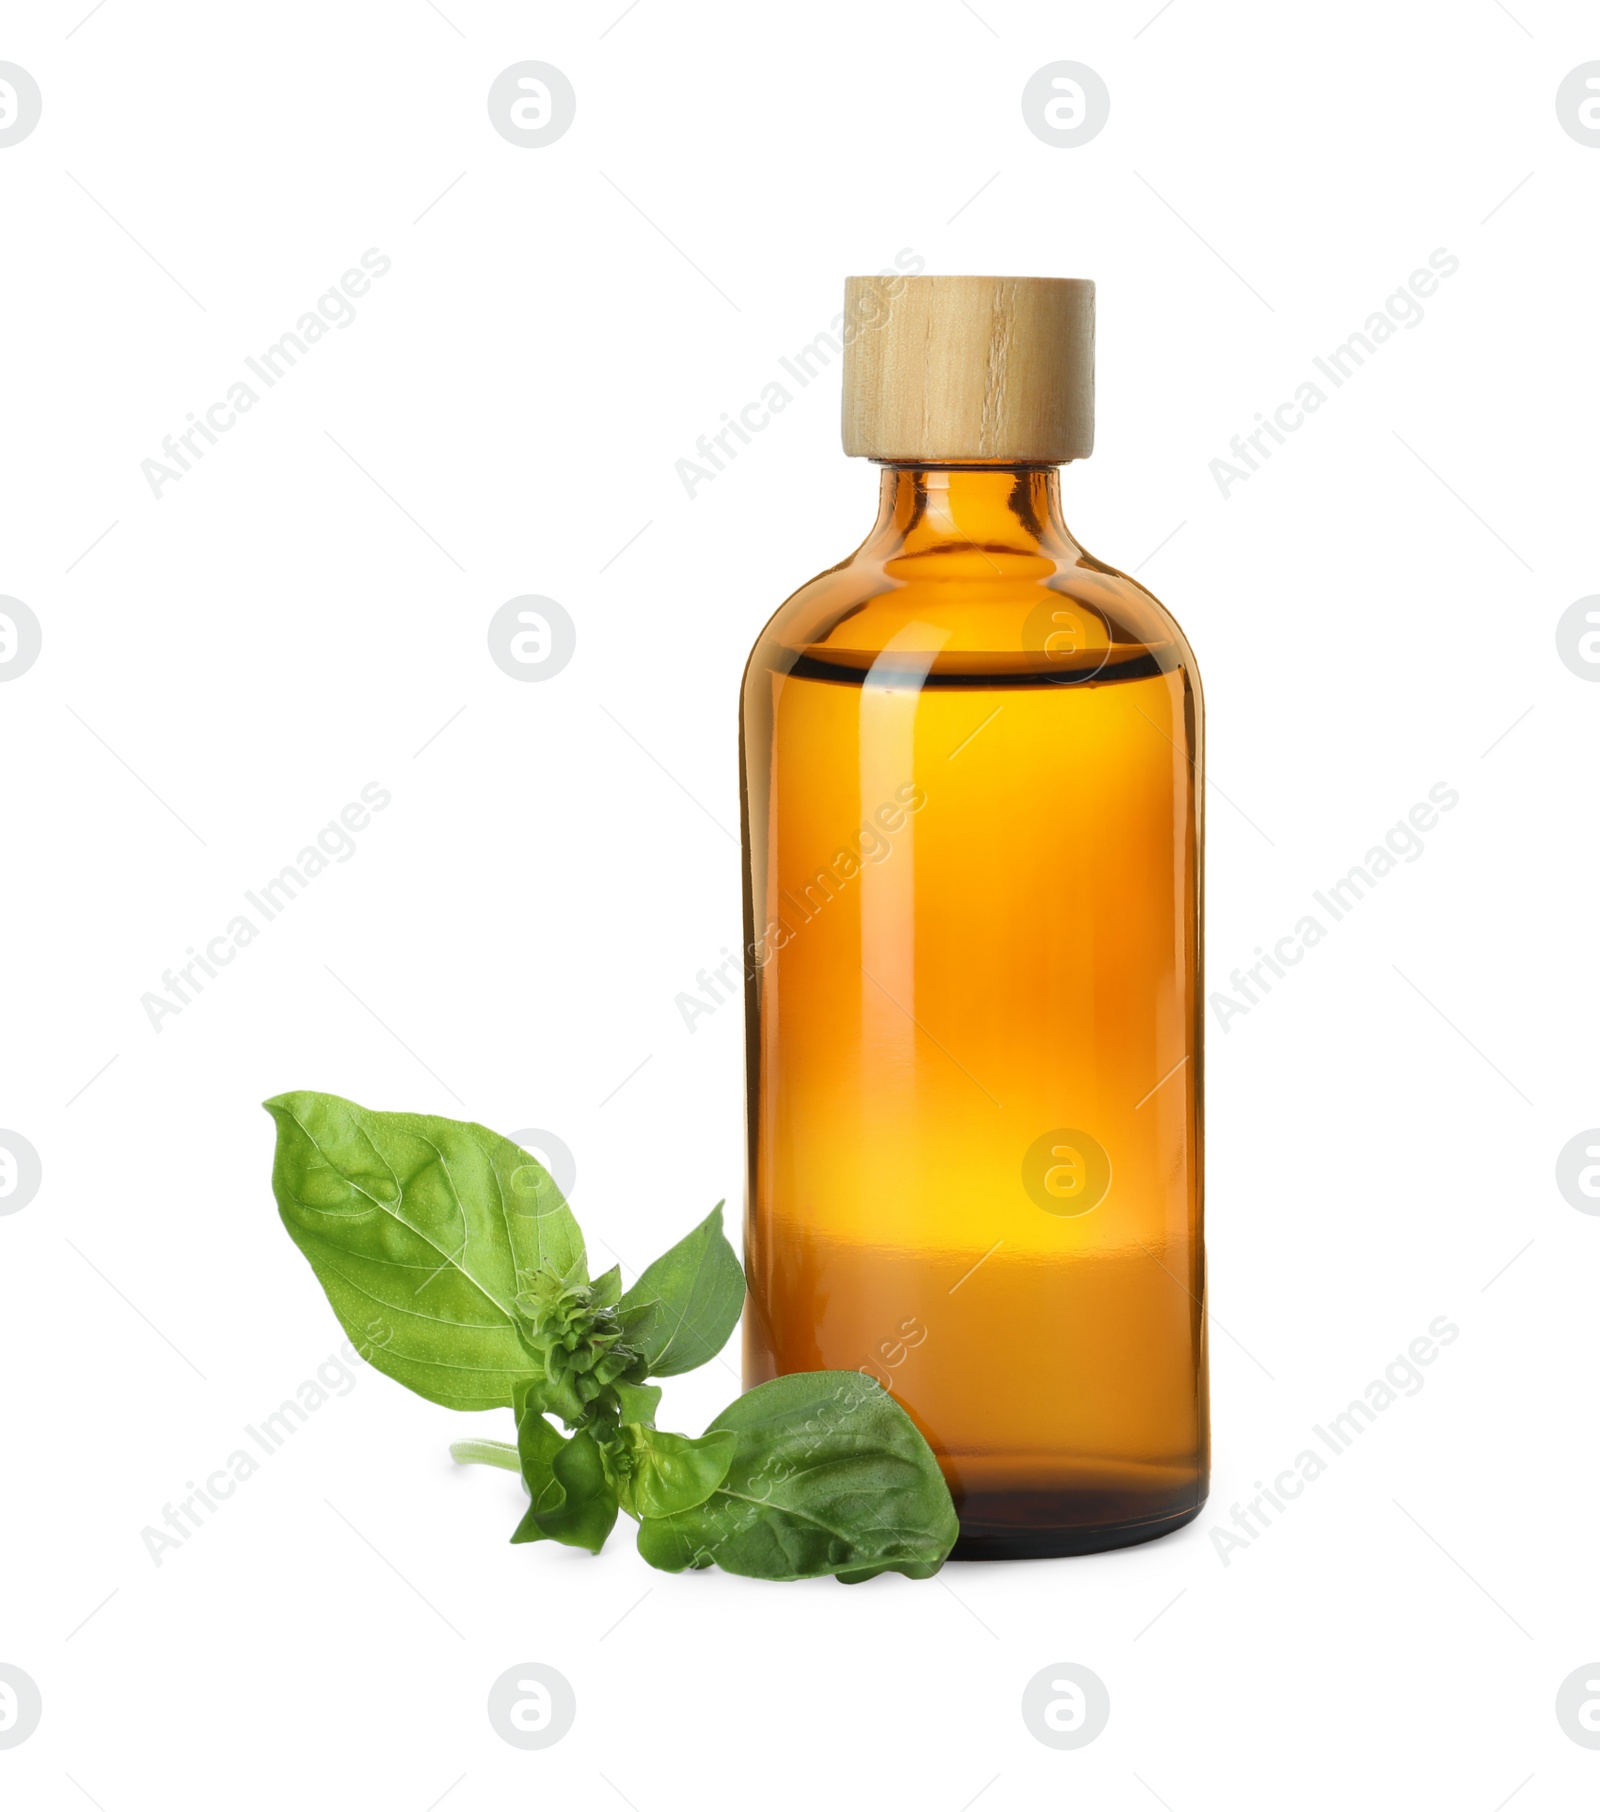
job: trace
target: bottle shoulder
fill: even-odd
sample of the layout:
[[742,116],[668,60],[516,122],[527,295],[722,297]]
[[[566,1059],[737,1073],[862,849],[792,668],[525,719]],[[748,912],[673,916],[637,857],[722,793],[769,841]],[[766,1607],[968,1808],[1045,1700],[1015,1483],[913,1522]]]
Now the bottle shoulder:
[[1184,673],[1197,693],[1200,681],[1193,651],[1174,615],[1140,582],[1070,544],[1065,549],[1029,552],[976,546],[945,547],[914,554],[864,548],[799,588],[774,612],[753,649],[748,670],[791,671],[798,662],[848,669],[905,668],[922,673],[1019,678],[1112,677],[1134,670]]

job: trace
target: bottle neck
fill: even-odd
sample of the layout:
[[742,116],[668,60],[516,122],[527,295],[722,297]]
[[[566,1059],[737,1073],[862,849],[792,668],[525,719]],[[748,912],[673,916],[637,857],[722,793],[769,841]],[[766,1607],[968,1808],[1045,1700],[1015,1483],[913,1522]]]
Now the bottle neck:
[[881,466],[879,516],[868,545],[895,544],[911,553],[963,545],[991,551],[1071,557],[1081,552],[1062,519],[1058,468],[1051,466],[945,466],[902,463]]

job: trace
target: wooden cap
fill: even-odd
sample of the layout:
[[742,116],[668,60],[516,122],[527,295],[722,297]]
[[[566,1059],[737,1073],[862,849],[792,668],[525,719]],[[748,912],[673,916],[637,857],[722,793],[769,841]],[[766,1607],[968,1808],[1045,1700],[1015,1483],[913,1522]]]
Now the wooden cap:
[[843,369],[843,443],[846,454],[887,461],[941,463],[989,462],[1054,464],[1088,456],[1093,446],[1094,283],[1080,279],[889,275],[847,277]]

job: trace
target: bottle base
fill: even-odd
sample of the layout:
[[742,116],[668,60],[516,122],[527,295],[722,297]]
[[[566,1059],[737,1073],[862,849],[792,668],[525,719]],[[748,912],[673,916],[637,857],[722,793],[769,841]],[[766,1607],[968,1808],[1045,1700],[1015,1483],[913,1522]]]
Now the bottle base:
[[1011,1502],[993,1505],[990,1514],[978,1519],[962,1515],[960,1536],[948,1558],[953,1561],[980,1561],[1070,1557],[1118,1549],[1162,1538],[1195,1520],[1204,1506],[1204,1497],[1191,1506],[1154,1517],[1125,1521],[1069,1526],[1051,1525],[1050,1512],[1061,1510],[1058,1497],[1030,1502],[1028,1495],[1018,1493]]

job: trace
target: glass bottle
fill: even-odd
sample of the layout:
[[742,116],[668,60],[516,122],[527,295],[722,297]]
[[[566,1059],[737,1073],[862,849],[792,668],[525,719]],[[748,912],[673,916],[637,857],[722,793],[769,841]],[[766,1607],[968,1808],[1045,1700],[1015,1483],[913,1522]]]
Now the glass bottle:
[[962,1522],[955,1559],[1061,1555],[1126,1545],[1164,1534],[1197,1516],[1208,1486],[1208,1420],[1202,1228],[1201,695],[1193,656],[1176,622],[1143,586],[1085,553],[1061,519],[1057,462],[1087,453],[1092,429],[1092,285],[1063,279],[852,278],[847,290],[846,447],[881,460],[880,514],[858,551],[796,592],[767,624],[749,660],[742,701],[748,1124],[746,1387],[787,1371],[859,1367],[895,1393],[940,1457]]

